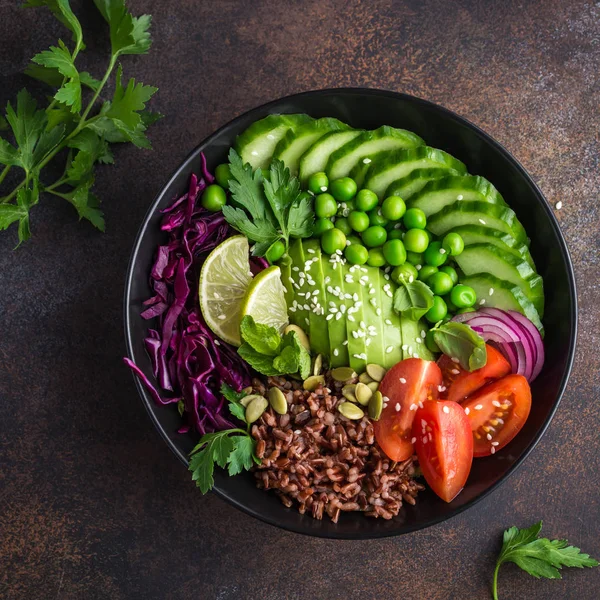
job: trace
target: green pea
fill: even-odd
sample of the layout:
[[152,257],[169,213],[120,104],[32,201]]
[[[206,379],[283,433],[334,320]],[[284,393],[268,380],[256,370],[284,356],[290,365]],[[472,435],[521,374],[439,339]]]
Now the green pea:
[[443,299],[439,296],[435,295],[433,299],[433,305],[425,315],[425,317],[428,321],[432,323],[436,323],[441,320],[445,318],[447,314],[447,306]]
[[383,227],[379,226],[371,226],[362,233],[362,239],[365,245],[370,248],[382,246],[386,242],[387,238],[387,231]]
[[381,248],[371,248],[368,252],[368,256],[367,265],[375,267],[381,267],[385,266],[386,262],[385,257]]
[[362,265],[366,263],[369,257],[369,253],[366,247],[360,244],[352,244],[347,246],[345,250],[345,257],[349,263],[358,265]]
[[464,307],[466,308],[461,308],[456,311],[456,314],[462,314],[471,312],[475,312],[475,309],[472,307]]
[[347,242],[350,242],[350,244],[355,244],[362,245],[362,241],[358,236],[354,235],[351,235],[347,236]]
[[403,217],[403,223],[407,229],[425,229],[426,225],[426,216],[424,212],[420,209],[416,208],[409,208],[405,213]]
[[355,200],[357,208],[362,211],[367,212],[375,208],[378,204],[378,198],[376,194],[370,190],[366,189],[361,189],[358,193]]
[[418,278],[418,272],[414,266],[408,262],[401,265],[394,268],[391,273],[391,277],[394,282],[399,283],[402,281],[411,282]]
[[353,210],[348,216],[348,222],[353,230],[358,232],[362,232],[366,230],[369,226],[369,217],[365,212]]
[[382,209],[382,214],[387,220],[396,221],[403,217],[406,211],[406,205],[403,199],[399,196],[390,196],[385,198],[382,204],[381,211]]
[[326,218],[331,217],[336,215],[337,209],[337,202],[331,194],[327,193],[321,193],[315,197],[315,212],[317,217],[322,218]]
[[207,210],[213,212],[220,211],[226,203],[226,194],[224,189],[219,184],[211,184],[203,191],[201,199],[201,205]]
[[400,239],[402,240],[404,236],[404,232],[400,229],[396,229],[394,228],[388,231],[388,239]]
[[422,253],[416,253],[411,251],[407,251],[407,261],[411,264],[416,266],[417,265],[423,265],[424,261]]
[[459,308],[465,308],[473,306],[476,301],[476,292],[472,287],[460,284],[454,286],[450,293],[451,301]]
[[456,271],[453,267],[446,265],[443,266],[439,268],[439,270],[447,274],[451,277],[454,286],[458,281],[458,275]]
[[428,265],[423,265],[421,269],[418,272],[418,279],[425,282],[434,274],[438,272],[438,268],[434,266]]
[[219,185],[225,189],[229,189],[229,180],[231,177],[231,173],[229,165],[230,164],[224,163],[218,165],[215,169],[214,173],[216,181]]
[[[324,218],[320,218],[315,221],[315,224],[313,230],[313,237],[320,237],[324,232],[334,228],[334,224],[330,219]],[[337,227],[337,221],[336,224]]]
[[326,192],[329,186],[329,180],[325,172],[317,172],[310,176],[308,180],[308,189],[315,194],[319,194],[323,192]]
[[268,250],[265,255],[267,259],[271,265],[278,261],[283,255],[285,251],[285,246],[282,241],[278,240],[272,244]]
[[424,253],[424,258],[426,263],[434,266],[438,267],[442,265],[447,261],[448,255],[446,251],[442,247],[442,245],[440,241],[430,243]]
[[370,225],[375,225],[384,226],[388,224],[388,220],[383,216],[380,206],[372,210],[368,213]]
[[429,243],[429,239],[425,230],[412,228],[405,233],[404,242],[408,251],[416,253],[423,253],[427,248]]
[[347,236],[352,232],[352,228],[351,228],[347,218],[345,217],[337,217],[335,223],[335,227],[339,229]]
[[356,195],[357,189],[357,185],[355,181],[349,177],[344,177],[330,182],[330,191],[334,198],[340,202],[346,202],[352,199]]
[[437,295],[444,295],[450,292],[453,286],[452,278],[447,274],[443,272],[439,271],[431,275],[428,279],[427,283],[433,292]]
[[437,353],[441,352],[440,348],[439,347],[435,341],[433,336],[434,332],[433,330],[429,330],[426,335],[425,339],[425,343],[428,349],[432,352]]
[[324,232],[321,237],[321,247],[324,252],[328,254],[334,254],[338,250],[343,251],[346,247],[346,237],[342,231],[341,231],[335,227]]
[[406,251],[403,242],[398,239],[386,241],[383,247],[383,254],[388,264],[392,266],[398,266],[402,264],[406,261]]
[[451,232],[444,237],[442,242],[442,246],[446,251],[449,255],[456,256],[461,254],[464,249],[464,242],[460,234]]

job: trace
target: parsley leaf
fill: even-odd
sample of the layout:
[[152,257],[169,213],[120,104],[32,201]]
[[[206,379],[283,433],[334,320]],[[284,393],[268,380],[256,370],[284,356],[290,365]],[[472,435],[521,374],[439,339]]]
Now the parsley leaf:
[[502,548],[495,567],[492,588],[494,600],[498,600],[497,586],[499,567],[506,562],[512,562],[536,578],[561,579],[560,569],[564,566],[581,568],[598,566],[598,562],[575,546],[569,546],[567,540],[552,540],[538,537],[542,527],[541,521],[527,529],[519,530],[516,526],[504,531]]
[[62,194],[62,197],[69,201],[77,211],[80,219],[86,219],[99,230],[105,232],[105,223],[103,214],[99,207],[99,200],[91,191],[94,181],[93,177],[68,193]]
[[211,444],[207,444],[205,448],[201,450],[192,456],[190,461],[189,470],[192,471],[192,479],[200,489],[203,495],[213,488],[214,482],[213,474],[214,472],[214,463]]
[[220,391],[223,396],[229,401],[228,407],[232,415],[242,421],[246,423],[245,414],[245,408],[241,403],[242,399],[248,395],[244,392],[236,392],[229,386],[225,383],[222,383]]
[[228,471],[230,476],[236,475],[243,470],[248,470],[253,466],[253,462],[261,462],[254,458],[254,455],[256,444],[255,440],[249,436],[237,436],[233,438],[234,448],[228,458]]

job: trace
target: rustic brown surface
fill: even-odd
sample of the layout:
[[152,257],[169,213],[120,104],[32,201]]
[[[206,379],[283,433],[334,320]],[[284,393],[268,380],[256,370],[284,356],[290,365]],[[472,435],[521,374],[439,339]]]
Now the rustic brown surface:
[[[153,13],[155,45],[149,57],[125,57],[126,72],[161,88],[153,107],[167,115],[153,130],[154,152],[119,149],[115,166],[104,170],[96,186],[108,219],[106,236],[76,221],[72,208],[49,199],[33,211],[33,240],[14,253],[15,233],[0,234],[0,597],[12,600],[38,599],[357,598],[489,598],[488,588],[502,529],[514,524],[526,526],[543,517],[545,534],[567,538],[600,557],[598,478],[600,299],[598,284],[600,237],[598,139],[600,5],[591,1],[534,2],[335,0],[236,2],[135,0],[134,10]],[[574,372],[558,412],[546,435],[520,471],[492,496],[449,522],[400,538],[365,543],[318,540],[283,532],[250,518],[211,495],[201,498],[186,472],[156,434],[139,401],[129,372],[122,365],[122,285],[132,240],[151,199],[187,152],[215,128],[255,105],[299,90],[348,85],[381,87],[411,93],[444,105],[477,123],[511,150],[534,176],[551,202],[564,201],[558,216],[576,265],[580,307],[580,336]],[[3,106],[26,81],[20,74],[30,56],[66,34],[45,11],[17,9],[16,2],[0,1],[0,102]],[[501,598],[598,598],[600,570],[568,571],[562,581],[537,581],[509,565],[501,573]],[[88,67],[97,74],[106,59],[100,53],[103,28],[88,6],[85,21],[93,29]]]

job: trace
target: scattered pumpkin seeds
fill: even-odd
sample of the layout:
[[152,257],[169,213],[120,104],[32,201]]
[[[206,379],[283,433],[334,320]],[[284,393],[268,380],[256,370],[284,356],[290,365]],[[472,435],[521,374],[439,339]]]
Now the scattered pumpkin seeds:
[[373,393],[369,387],[365,384],[359,382],[356,386],[354,393],[359,403],[364,406],[368,405],[370,399]]
[[309,377],[305,380],[303,384],[303,388],[308,391],[313,391],[319,387],[319,385],[324,385],[325,381],[324,377],[319,375],[317,376],[314,375]]
[[253,391],[253,387],[251,386],[249,386],[245,388],[241,391],[247,394],[252,394]]
[[284,393],[277,387],[270,387],[268,394],[269,403],[275,412],[281,415],[286,414],[288,406],[287,404],[287,400]]
[[361,420],[364,416],[364,411],[356,405],[350,402],[343,402],[338,405],[338,411],[345,417],[352,420]]
[[368,411],[369,417],[373,420],[377,421],[380,417],[382,412],[383,406],[383,397],[380,391],[376,391],[372,396],[369,402],[368,407]]
[[356,372],[350,367],[338,367],[331,370],[331,375],[334,380],[340,382],[344,382],[352,379],[357,376]]
[[323,361],[323,356],[322,354],[318,354],[315,359],[314,361],[313,368],[313,375],[317,376],[320,375],[322,369]]
[[348,384],[343,386],[342,390],[342,394],[345,398],[351,402],[355,403],[359,402],[358,401],[355,395],[356,384]]
[[359,377],[359,382],[366,384],[373,382],[373,380],[367,372],[363,372]]
[[245,411],[245,415],[247,423],[252,423],[259,419],[266,409],[268,405],[267,399],[261,396],[255,396],[252,400],[247,406]]
[[372,381],[372,382],[366,384],[369,389],[373,392],[375,392],[377,391],[379,386],[379,382]]
[[287,325],[284,330],[284,335],[290,332],[290,331],[294,331],[298,336],[300,342],[305,348],[309,353],[311,349],[309,339],[306,334],[299,326],[295,325]]
[[241,399],[240,402],[244,407],[248,406],[250,402],[256,398],[258,398],[263,397],[257,394],[249,394]]
[[386,369],[379,365],[373,363],[367,364],[366,369],[367,374],[375,381],[380,382],[382,381],[386,373]]

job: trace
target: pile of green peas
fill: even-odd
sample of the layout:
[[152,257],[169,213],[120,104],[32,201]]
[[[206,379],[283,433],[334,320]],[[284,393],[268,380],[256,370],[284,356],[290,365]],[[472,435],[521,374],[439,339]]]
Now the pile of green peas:
[[[464,250],[464,241],[458,233],[448,233],[439,241],[426,229],[427,221],[425,213],[417,208],[407,208],[403,199],[396,195],[388,196],[380,203],[377,195],[369,189],[359,189],[355,181],[348,176],[330,182],[326,174],[321,172],[310,176],[307,189],[315,196],[314,202],[316,217],[314,236],[319,237],[323,252],[331,255],[341,250],[349,264],[361,265],[366,264],[379,268],[393,267],[391,277],[394,282],[419,280],[427,284],[434,294],[434,304],[424,317],[431,323],[450,319],[452,315],[473,310],[477,298],[474,288],[458,283],[458,274],[455,268],[447,263]],[[427,341],[430,346],[435,342],[431,339]]]

